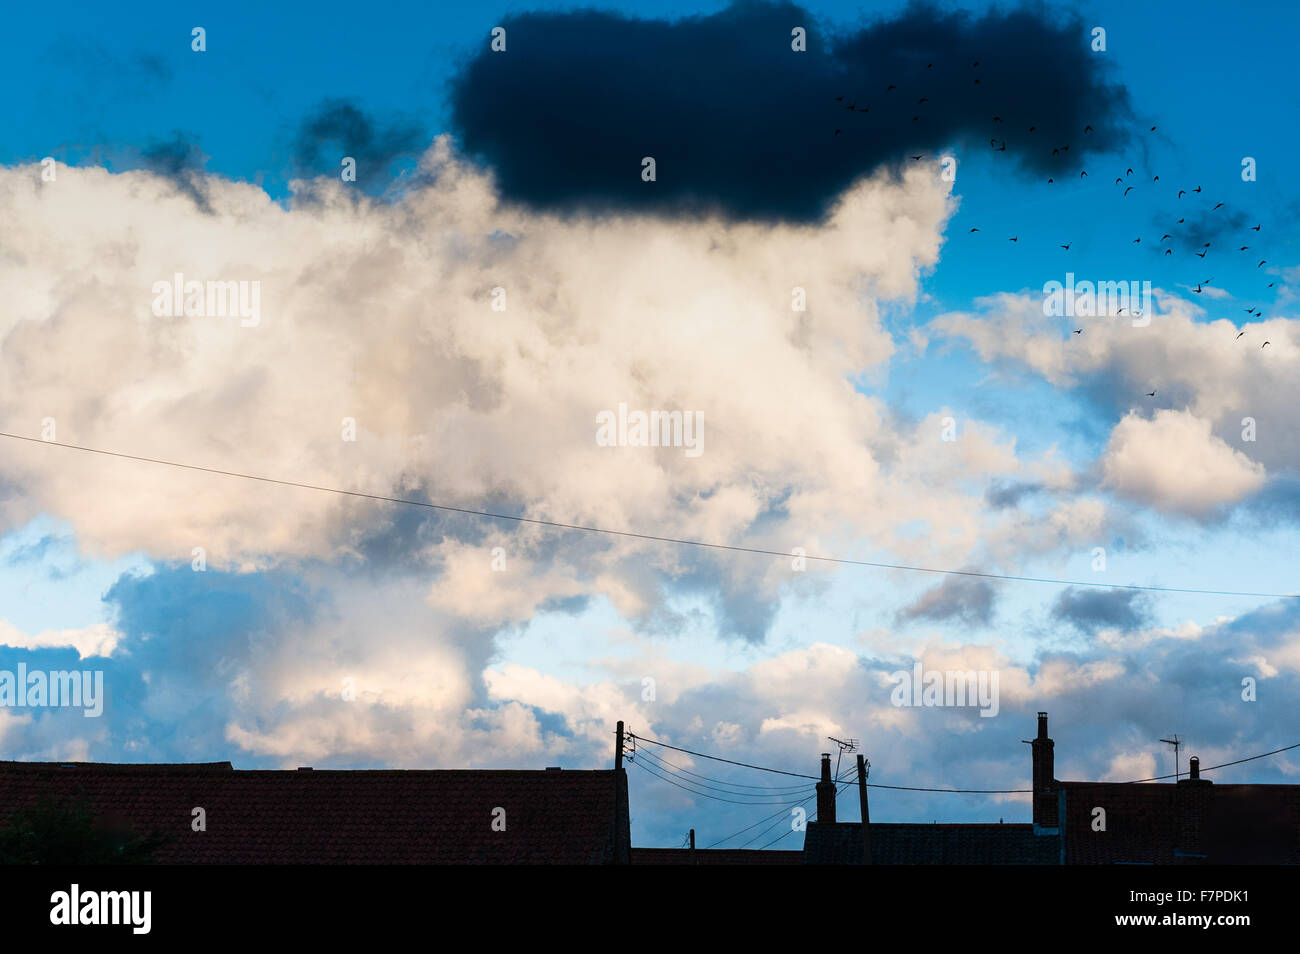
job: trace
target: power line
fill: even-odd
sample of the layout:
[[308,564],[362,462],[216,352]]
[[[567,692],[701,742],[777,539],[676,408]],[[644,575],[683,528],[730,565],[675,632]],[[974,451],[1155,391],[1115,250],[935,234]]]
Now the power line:
[[[820,781],[818,777],[739,762],[688,750],[629,733],[628,738],[635,738],[640,742],[645,742],[676,750],[691,755],[752,769]],[[878,783],[867,783],[867,787],[894,790],[970,794],[1009,794],[1032,793],[1032,789],[1002,790],[945,789],[886,785]]]
[[[452,506],[405,498],[369,493],[207,467],[8,433],[0,432],[0,437],[123,459],[272,484],[491,519],[541,526],[555,529],[593,533],[706,549],[790,558],[792,553],[762,548],[723,544],[541,519]],[[955,576],[973,577],[1006,582],[1019,582],[1081,587],[1260,598],[1300,598],[1300,594],[1219,590],[1188,587],[1108,583],[1094,581],[1070,580],[929,567],[803,554],[802,559],[823,563]]]
[[[1282,748],[1241,759],[1199,769],[1202,773],[1225,767],[1236,765],[1263,758],[1300,747],[1300,742]],[[1177,777],[1176,775],[1165,775],[1144,779],[1134,780],[1124,784],[1135,784],[1145,782],[1164,780]]]
[[[761,846],[759,850],[765,850],[772,845],[782,840],[787,837],[796,830],[792,827],[790,830],[785,832],[781,835],[769,842]],[[836,796],[849,787],[852,783],[845,783],[842,789],[837,787]],[[808,821],[816,820],[816,813],[814,813],[813,818]]]
[[645,742],[684,753],[690,755],[751,769],[795,777],[820,781],[820,777],[775,769],[732,760],[696,752],[651,739],[639,736],[629,732],[626,737],[635,739],[639,742]]
[[[641,750],[633,754],[647,756],[654,759],[656,763],[677,773],[690,776],[694,779],[699,779],[703,782],[715,782],[723,786],[739,789],[757,789],[759,794],[795,793],[808,791],[810,787],[807,783],[798,785],[784,786],[766,786],[748,785],[702,775],[690,771],[657,755],[649,750]],[[740,791],[734,794],[747,794]]]
[[697,796],[732,804],[749,805],[777,804],[785,805],[789,802],[779,801],[747,801],[725,798],[705,792],[698,791],[655,770],[645,763],[632,759],[627,759],[632,764],[665,781]]
[[[779,820],[795,807],[802,806],[815,797],[815,791],[789,807],[789,811],[781,809],[738,831],[714,842],[707,847],[712,848],[740,835],[762,824],[775,818]],[[739,848],[744,848],[771,829],[777,823],[773,823],[757,835],[740,845]],[[842,777],[836,780],[837,784],[846,779]]]
[[[819,777],[740,762],[696,752],[651,739],[628,733],[628,738],[634,738],[638,741],[676,750],[694,756],[761,771],[820,781]],[[995,790],[942,788],[890,785],[878,783],[865,783],[867,788],[934,793],[967,794],[1032,794],[1034,789]],[[1200,769],[1206,772],[1271,756],[1300,747],[1300,742],[1274,750]],[[1131,784],[1175,778],[1173,774],[1121,783],[1101,783],[1106,784]]]
[[[762,831],[739,846],[742,849],[760,838],[779,824],[785,819],[779,818]],[[853,784],[853,780],[840,775],[835,781],[837,786],[842,784],[847,788]],[[798,802],[798,806],[802,806],[815,797],[815,793]],[[837,787],[836,794],[836,798],[846,789]],[[792,809],[786,814],[791,814],[794,810]],[[815,811],[813,816],[816,817]]]
[[[810,788],[806,784],[796,788],[784,789],[773,787],[758,787],[767,789],[766,791],[752,792],[737,791],[727,787],[720,787],[708,784],[704,781],[696,781],[692,779],[686,783],[696,786],[740,797],[753,799],[767,797],[788,796],[798,793],[806,792]],[[635,755],[653,758],[658,766],[670,771],[674,774],[692,774],[656,756],[648,750],[642,750]],[[706,781],[721,781],[713,778]],[[708,778],[701,776],[694,776],[698,778]],[[751,788],[755,786],[744,786]]]

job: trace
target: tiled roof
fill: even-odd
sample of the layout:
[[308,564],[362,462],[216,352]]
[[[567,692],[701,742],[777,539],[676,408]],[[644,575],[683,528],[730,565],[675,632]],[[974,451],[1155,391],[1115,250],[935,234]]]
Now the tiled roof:
[[[139,834],[160,831],[170,839],[155,855],[161,863],[308,864],[600,863],[610,861],[614,850],[615,773],[611,771],[383,770],[234,771],[229,762],[181,765],[130,765],[0,762],[0,825],[16,810],[45,796],[83,796],[100,819],[130,826]],[[624,862],[629,844],[626,775],[619,771],[620,843]],[[206,832],[191,831],[192,810],[198,806],[206,810]],[[492,831],[493,808],[505,808],[506,831]]]
[[799,865],[803,864],[802,852],[795,850],[721,849],[699,849],[693,852],[686,848],[641,848],[633,847],[631,851],[632,865]]
[[[1064,833],[1067,864],[1110,864],[1115,863],[1170,864],[1178,860],[1180,831],[1179,800],[1187,791],[1187,784],[1142,784],[1059,782],[1065,793]],[[1300,864],[1300,785],[1260,785],[1204,784],[1205,802],[1201,849],[1206,864]],[[1105,808],[1106,831],[1093,831],[1093,812],[1096,807]]]
[[[1060,863],[1058,838],[1034,834],[1032,824],[932,824],[874,823],[870,827],[873,865],[1054,865]],[[808,824],[805,834],[804,857],[806,864],[861,864],[863,851],[861,822],[827,824],[814,822]]]

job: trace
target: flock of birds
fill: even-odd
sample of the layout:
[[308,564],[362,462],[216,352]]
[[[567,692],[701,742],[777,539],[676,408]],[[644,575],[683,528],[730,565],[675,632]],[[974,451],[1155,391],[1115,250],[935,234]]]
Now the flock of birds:
[[[1123,187],[1122,199],[1136,188],[1135,170],[1130,167],[1122,175],[1115,178],[1114,185]],[[847,111],[858,113],[870,113],[870,105],[859,106],[855,99],[847,102],[845,96],[835,96],[835,102]],[[1174,240],[1177,227],[1186,225],[1187,215],[1183,215],[1158,239],[1157,247]],[[1202,185],[1196,185],[1193,189],[1177,189],[1176,200],[1181,203],[1185,196],[1203,194]],[[995,152],[1007,152],[1007,141],[993,136],[990,140],[990,149]],[[1214,246],[1212,241],[1206,241],[1193,254],[1204,261]],[[1059,158],[1070,151],[1071,145],[1067,143],[1051,147],[1051,157]],[[1194,288],[1187,286],[1194,294],[1203,294],[1212,281],[1213,277],[1197,282]],[[1252,317],[1262,317],[1262,311],[1253,306],[1244,310]],[[1207,215],[1213,215],[1225,206],[1225,202],[1217,202],[1208,211]],[[990,121],[996,130],[1005,121],[995,114]],[[1238,254],[1252,251],[1252,245],[1242,243],[1236,250]],[[898,92],[898,86],[889,83],[884,92],[887,96]],[[1093,125],[1085,125],[1081,135],[1088,136],[1095,132]],[[909,155],[910,161],[919,162],[925,158],[924,154]],[[1172,245],[1163,248],[1163,256],[1172,256],[1174,252]],[[928,97],[921,96],[915,105],[919,107],[929,102]],[[1087,169],[1080,169],[1079,180],[1087,180]],[[1072,241],[1058,246],[1068,253],[1072,245]],[[1269,261],[1262,258],[1256,265],[1256,269],[1263,268]],[[1261,225],[1257,224],[1247,230],[1258,234],[1261,230]],[[1007,238],[1010,243],[1018,244],[1020,240],[1018,235]],[[1027,134],[1037,133],[1037,125],[1029,125]],[[1143,237],[1137,236],[1131,244],[1141,246]],[[1240,340],[1248,332],[1241,330],[1234,340]],[[971,63],[972,70],[979,70],[979,60]],[[1084,330],[1079,328],[1073,330],[1073,335],[1082,335]],[[843,128],[836,128],[833,135],[837,137],[843,132]],[[1158,174],[1152,177],[1152,184],[1161,182]],[[922,116],[919,112],[911,118],[918,123]],[[1145,395],[1153,399],[1157,393],[1154,389]],[[1266,339],[1260,347],[1265,349],[1272,343]],[[977,74],[973,79],[974,85],[981,85]],[[968,232],[977,233],[982,230],[973,226]],[[1158,127],[1152,124],[1149,131],[1155,133]],[[1266,288],[1274,288],[1275,282],[1269,281]],[[1046,183],[1053,184],[1056,180],[1050,176]],[[933,63],[928,63],[927,69],[933,68]],[[1125,309],[1121,308],[1117,314],[1122,314]]]

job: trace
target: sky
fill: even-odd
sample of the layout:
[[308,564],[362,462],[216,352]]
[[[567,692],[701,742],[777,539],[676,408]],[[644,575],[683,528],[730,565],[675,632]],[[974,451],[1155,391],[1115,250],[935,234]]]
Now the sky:
[[[1300,276],[1297,91],[1288,59],[1300,12],[1289,4],[670,4],[620,6],[380,4],[362,11],[303,4],[132,4],[129,9],[16,7],[0,47],[6,114],[0,133],[0,520],[0,670],[102,670],[105,710],[0,706],[0,752],[12,760],[230,761],[238,768],[609,767],[616,724],[681,749],[811,776],[832,738],[859,740],[879,785],[999,790],[987,796],[873,789],[877,821],[1029,821],[1027,739],[1049,711],[1060,779],[1124,781],[1172,773],[1171,732],[1207,767],[1299,743],[1300,603],[1294,570],[1300,505]],[[673,847],[694,827],[700,846],[799,848],[789,809],[811,803],[811,781],[743,769],[640,741],[628,767],[634,844]],[[896,705],[897,673],[996,673],[997,706]],[[598,422],[621,407],[699,419],[697,448],[603,440]],[[239,285],[247,310],[223,317],[172,307],[173,276]],[[1294,750],[1214,772],[1224,782],[1297,782]],[[738,548],[690,546],[383,502],[375,496]],[[374,496],[352,496],[78,451],[65,444]],[[1134,296],[1090,311],[1079,282],[1122,283]]]

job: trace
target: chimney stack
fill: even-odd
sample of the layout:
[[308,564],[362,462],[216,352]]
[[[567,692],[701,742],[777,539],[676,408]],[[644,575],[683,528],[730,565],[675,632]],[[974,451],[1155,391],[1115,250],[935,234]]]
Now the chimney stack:
[[1178,823],[1178,843],[1175,853],[1175,864],[1188,864],[1205,863],[1206,851],[1204,841],[1204,831],[1213,785],[1211,781],[1200,777],[1199,757],[1191,757],[1189,765],[1189,777],[1176,782],[1176,807]]
[[1054,774],[1054,742],[1048,735],[1048,713],[1039,711],[1037,736],[1032,742],[1032,814],[1035,829],[1057,829],[1059,824],[1058,813],[1058,799]]
[[831,780],[830,753],[822,753],[821,758],[821,779],[816,786],[817,810],[817,819],[818,823],[834,824],[836,820],[836,784]]

